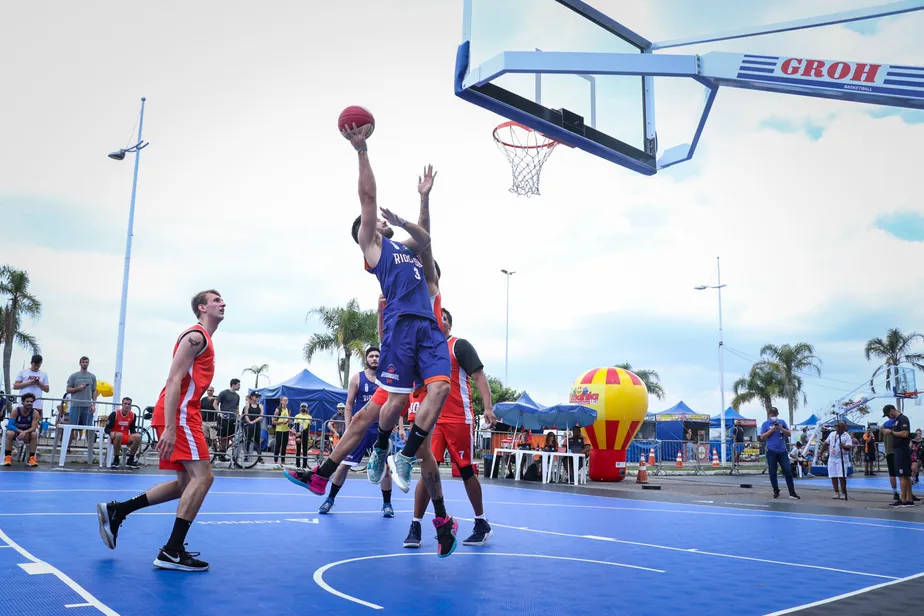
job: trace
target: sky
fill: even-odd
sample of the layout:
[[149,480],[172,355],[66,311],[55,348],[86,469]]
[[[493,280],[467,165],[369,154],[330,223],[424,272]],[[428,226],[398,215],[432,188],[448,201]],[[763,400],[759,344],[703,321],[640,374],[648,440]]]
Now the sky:
[[[548,405],[565,400],[572,381],[589,369],[623,362],[659,372],[667,398],[650,401],[649,411],[661,411],[682,400],[697,411],[716,415],[721,409],[717,294],[692,287],[717,284],[716,257],[721,257],[725,402],[764,344],[811,342],[822,360],[822,378],[806,378],[807,406],[796,411],[797,421],[862,385],[876,367],[863,354],[865,341],[890,329],[924,330],[924,222],[917,184],[924,112],[722,88],[694,159],[648,178],[567,147],[554,150],[541,175],[541,196],[526,199],[509,193],[510,167],[490,135],[503,118],[454,97],[452,75],[462,22],[462,1],[251,2],[95,1],[76,3],[37,1],[12,5],[0,26],[0,55],[7,93],[0,100],[0,208],[7,231],[0,245],[0,262],[29,271],[32,292],[43,302],[42,318],[23,326],[40,340],[53,395],[63,393],[67,377],[86,354],[98,379],[113,381],[133,156],[116,163],[105,154],[133,143],[141,96],[147,97],[135,219],[126,330],[123,393],[153,405],[166,377],[174,339],[193,319],[188,300],[200,289],[216,287],[228,302],[226,317],[215,337],[219,389],[251,366],[267,363],[274,384],[307,367],[328,382],[337,382],[336,359],[322,353],[306,366],[301,347],[320,327],[310,308],[343,305],[355,296],[363,308],[374,309],[379,292],[347,230],[358,211],[356,155],[335,129],[339,110],[354,103],[371,109],[378,125],[369,143],[380,203],[410,218],[417,215],[417,174],[430,162],[439,171],[431,202],[435,255],[442,268],[443,305],[454,314],[454,333],[473,342],[489,374],[505,378],[506,269],[510,270],[509,385]],[[924,13],[682,49],[670,53],[729,51],[924,65]],[[653,41],[814,15],[871,4],[852,0],[729,3],[661,0],[639,3],[598,0],[592,4]],[[657,78],[655,85],[660,151],[688,140],[703,101],[700,85]],[[539,30],[563,27],[538,13],[523,22]],[[12,356],[14,374],[29,360],[18,347]],[[908,406],[913,423],[924,424],[924,407]],[[759,418],[756,403],[741,412]]]

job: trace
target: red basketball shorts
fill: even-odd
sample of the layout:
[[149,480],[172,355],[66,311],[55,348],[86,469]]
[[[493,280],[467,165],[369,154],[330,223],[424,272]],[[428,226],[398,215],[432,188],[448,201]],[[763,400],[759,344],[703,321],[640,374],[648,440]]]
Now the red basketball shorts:
[[459,468],[470,466],[473,462],[474,442],[471,425],[463,423],[447,423],[443,424],[437,423],[431,435],[431,451],[438,461],[442,460],[445,452],[448,448],[452,464]]
[[[177,425],[176,440],[174,449],[169,460],[160,459],[159,466],[160,470],[168,470],[181,471],[185,470],[184,461],[209,460],[210,456],[208,445],[201,427]],[[154,426],[160,441],[164,430],[164,426]]]

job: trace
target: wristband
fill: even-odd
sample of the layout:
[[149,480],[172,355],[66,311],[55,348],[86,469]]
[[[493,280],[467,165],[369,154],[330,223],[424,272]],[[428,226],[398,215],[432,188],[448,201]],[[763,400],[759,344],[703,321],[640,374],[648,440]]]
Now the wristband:
[[365,148],[355,150],[358,152],[363,152],[368,151],[368,149],[367,147],[363,147]]

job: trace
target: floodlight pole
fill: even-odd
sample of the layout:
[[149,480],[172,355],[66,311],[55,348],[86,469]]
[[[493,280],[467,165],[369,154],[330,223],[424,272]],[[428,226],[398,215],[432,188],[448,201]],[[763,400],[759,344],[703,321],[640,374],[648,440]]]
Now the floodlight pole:
[[510,287],[510,277],[516,272],[503,269],[501,271],[506,277],[506,316],[505,339],[505,366],[504,387],[509,387],[509,383],[508,379],[509,373],[509,301],[510,295],[509,291]]
[[726,460],[726,431],[725,412],[726,408],[725,404],[724,377],[724,339],[723,328],[722,299],[721,290],[726,286],[721,283],[720,257],[717,257],[717,272],[718,278],[717,285],[713,286],[702,285],[694,288],[698,290],[716,289],[718,293],[719,331],[720,336],[719,345],[720,391],[721,408],[720,413],[720,446],[722,463],[724,464]]
[[[133,180],[128,222],[120,306],[120,310],[113,390],[113,400],[119,402],[121,397],[122,372],[127,304],[130,264],[132,246],[133,228],[140,157],[140,151],[144,146],[132,148],[135,154]],[[144,110],[146,98],[142,96],[138,132],[138,142],[140,146],[142,140]]]

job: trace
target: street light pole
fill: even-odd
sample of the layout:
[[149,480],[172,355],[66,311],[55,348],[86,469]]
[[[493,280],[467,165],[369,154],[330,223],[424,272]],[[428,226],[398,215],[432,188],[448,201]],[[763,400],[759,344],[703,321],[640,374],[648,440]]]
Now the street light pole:
[[719,344],[720,388],[721,409],[720,410],[720,443],[722,464],[726,459],[726,436],[724,376],[724,344],[721,289],[726,286],[721,283],[720,257],[717,257],[717,272],[718,278],[717,285],[713,286],[709,286],[703,285],[695,287],[695,290],[717,289],[718,294],[719,330],[720,337]]
[[123,160],[126,153],[135,152],[135,157],[133,178],[125,252],[119,322],[113,389],[113,400],[119,403],[121,394],[123,356],[130,266],[133,232],[133,226],[140,156],[140,150],[148,145],[142,142],[144,111],[146,98],[142,96],[138,132],[138,144],[127,149],[121,149],[117,152],[110,153],[109,157],[115,160]]
[[506,277],[506,316],[505,339],[505,371],[504,386],[509,388],[509,383],[508,378],[509,374],[508,370],[509,362],[509,301],[510,295],[509,291],[510,287],[510,277],[516,272],[503,269],[501,271]]

